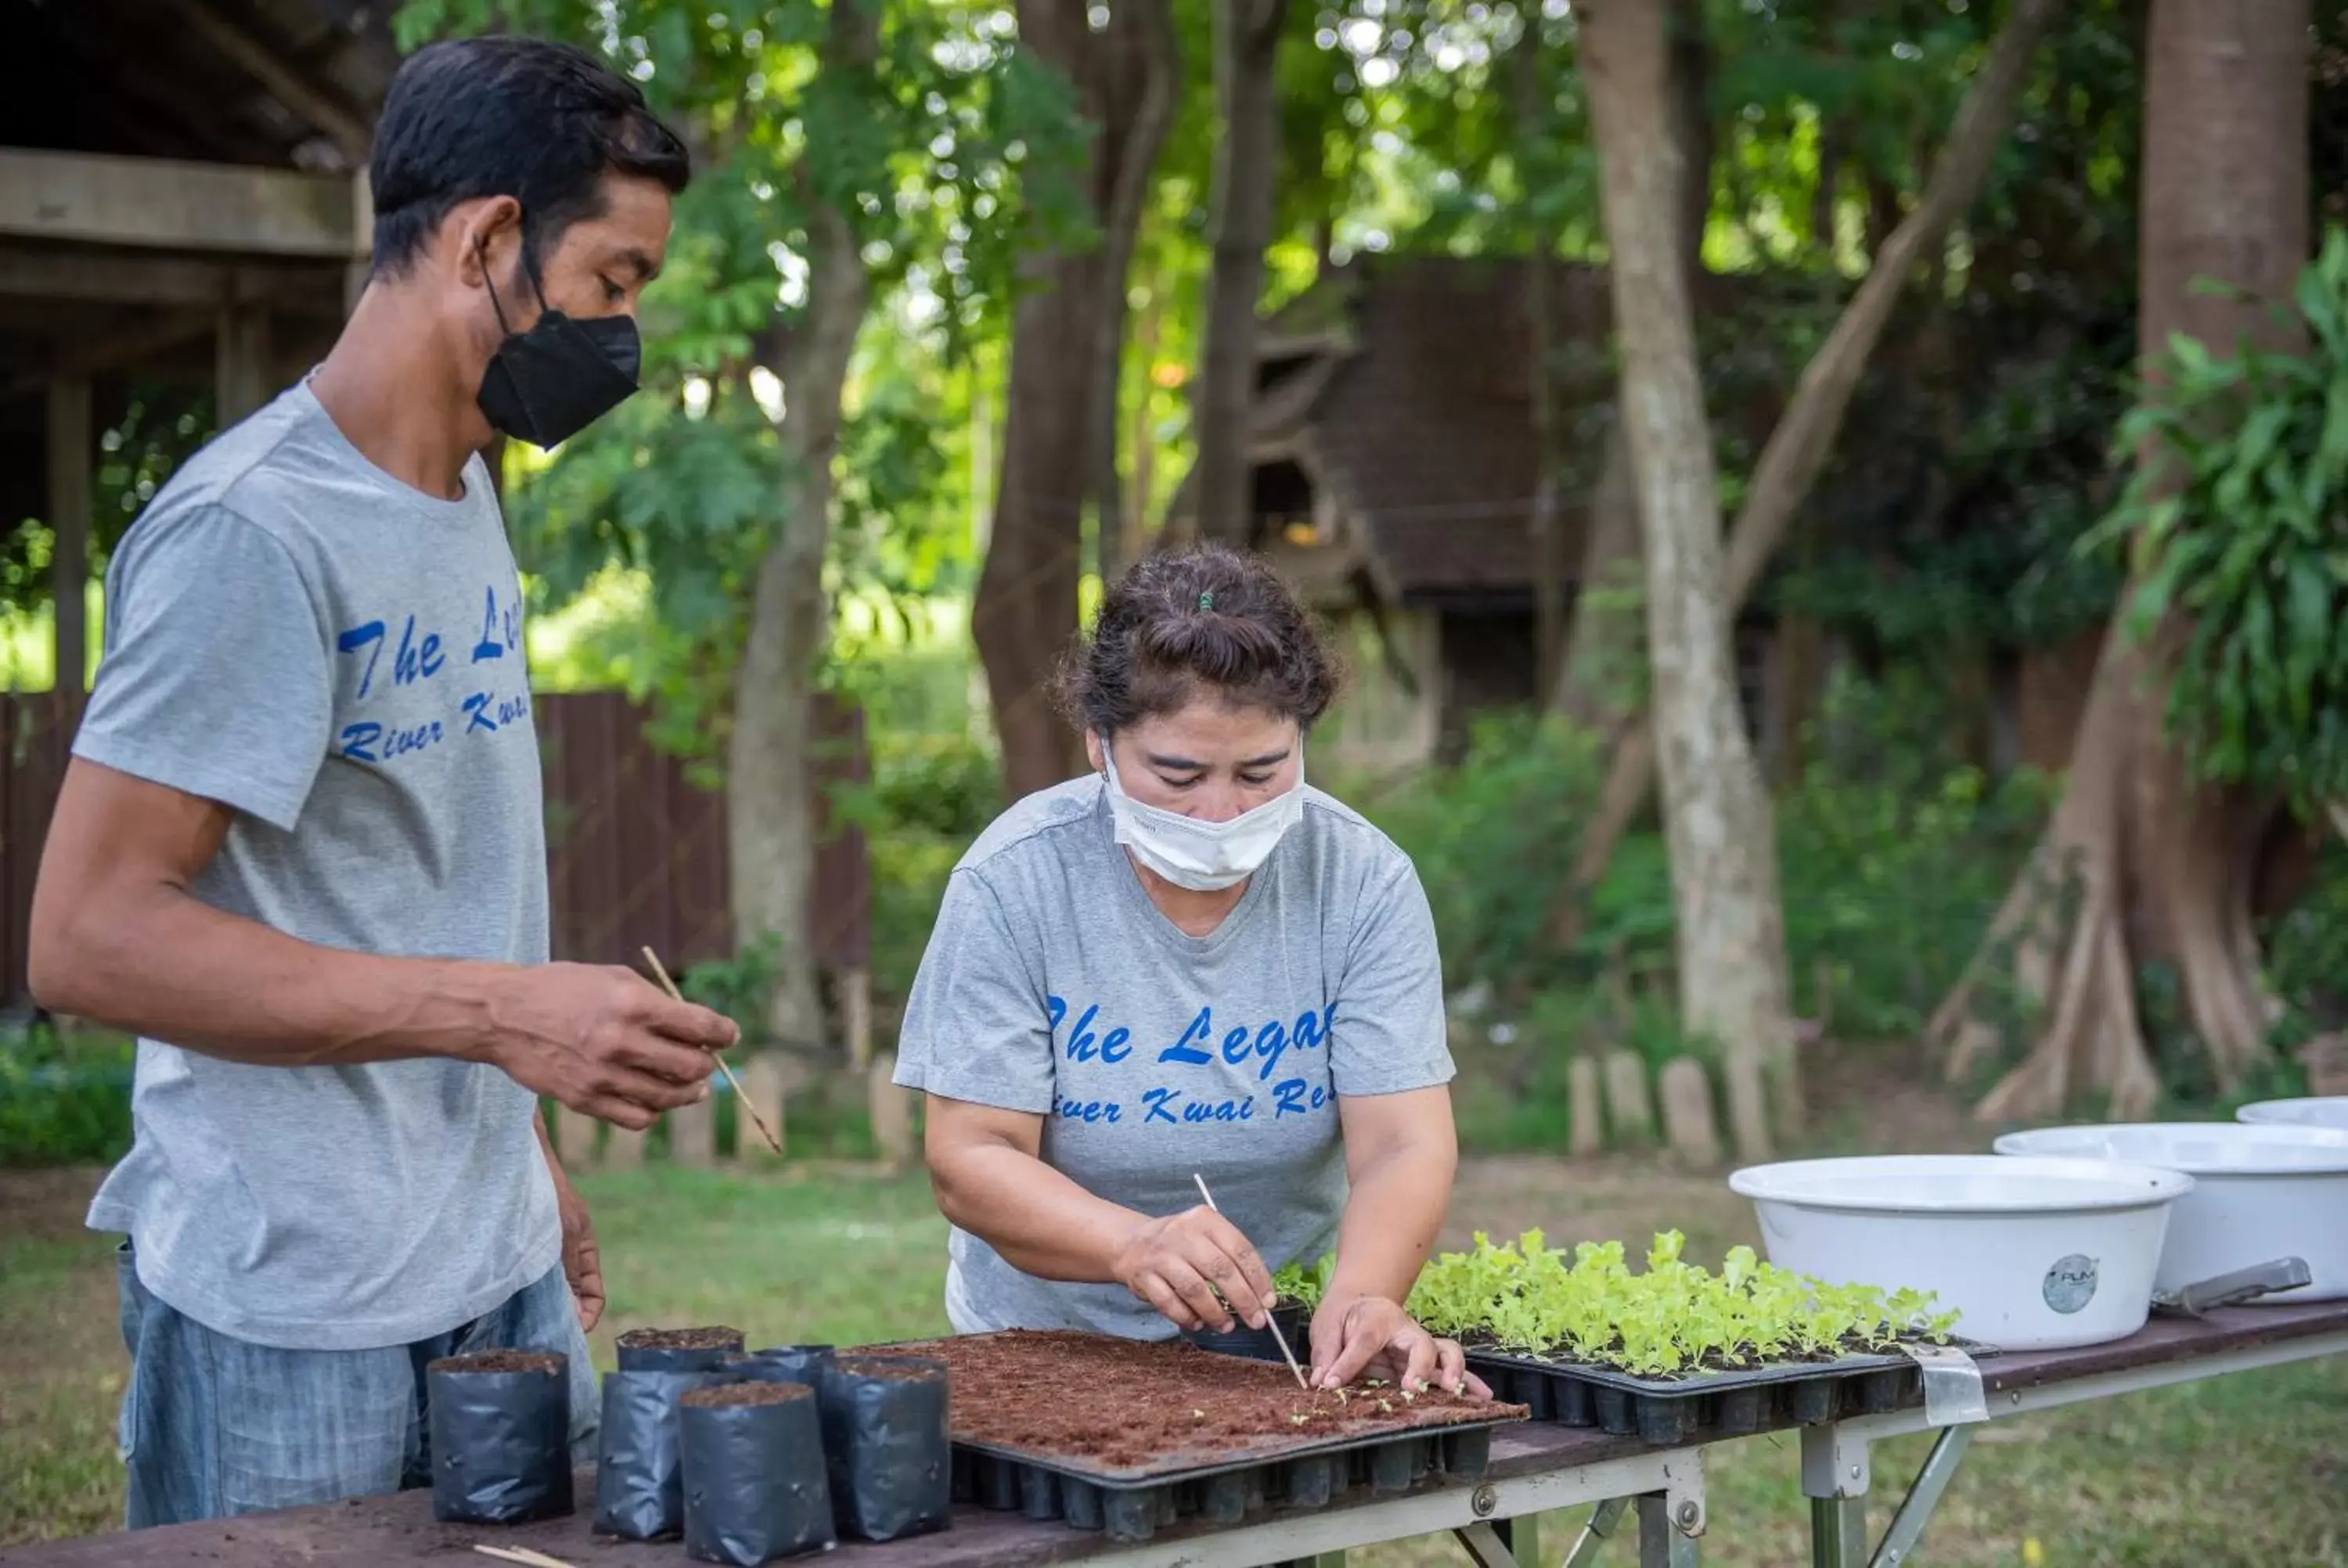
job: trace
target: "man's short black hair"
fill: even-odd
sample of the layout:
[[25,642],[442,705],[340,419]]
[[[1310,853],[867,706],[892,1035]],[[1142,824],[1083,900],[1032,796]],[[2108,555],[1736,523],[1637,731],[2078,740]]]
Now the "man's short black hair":
[[656,179],[674,195],[688,184],[691,159],[680,138],[651,112],[638,87],[587,52],[567,45],[527,37],[494,36],[431,44],[405,62],[390,85],[377,128],[369,172],[375,219],[372,269],[379,276],[400,275],[456,204],[475,199],[511,195],[522,209],[526,253],[533,270],[565,229],[602,210],[602,178],[611,173]]

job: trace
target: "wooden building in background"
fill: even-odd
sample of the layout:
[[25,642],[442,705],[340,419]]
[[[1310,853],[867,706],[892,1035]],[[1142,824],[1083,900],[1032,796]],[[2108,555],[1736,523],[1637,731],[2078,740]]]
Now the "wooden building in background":
[[[1456,757],[1478,713],[1527,704],[1536,697],[1536,631],[1531,527],[1540,462],[1533,404],[1534,354],[1527,259],[1368,253],[1336,266],[1260,325],[1258,399],[1249,428],[1253,506],[1251,545],[1267,555],[1340,630],[1355,673],[1354,688],[1315,735],[1336,768],[1385,774]],[[1550,363],[1566,454],[1559,514],[1569,604],[1575,593],[1613,395],[1609,282],[1602,268],[1558,262],[1553,287],[1556,339]],[[1961,673],[1979,691],[1979,761],[1999,769],[2019,762],[2056,768],[2065,761],[2095,639],[2015,657],[2009,651]],[[1739,686],[1757,752],[1774,776],[1785,777],[1830,671],[1854,653],[1816,623],[1778,623],[1759,595],[1736,624]],[[1746,387],[1735,409],[1712,408],[1716,436],[1750,457],[1766,442],[1787,389],[1742,366],[1729,367]],[[1857,487],[1837,470],[1812,500],[1894,525],[1913,497],[1871,476]],[[1767,299],[1767,279],[1710,273],[1697,286],[1699,316],[1717,323]],[[1193,485],[1187,477],[1168,508],[1178,524],[1191,524]],[[1869,440],[1854,416],[1844,450]]]
[[[346,0],[0,0],[0,21],[15,63],[10,92],[0,96],[0,522],[39,517],[55,528],[54,581],[78,589],[86,579],[98,435],[120,422],[139,384],[209,387],[221,424],[255,408],[325,351],[365,272],[372,222],[363,179],[375,113],[397,63],[382,5]],[[82,591],[60,592],[56,620],[59,671],[84,667],[89,655]],[[59,680],[69,701],[80,683]]]

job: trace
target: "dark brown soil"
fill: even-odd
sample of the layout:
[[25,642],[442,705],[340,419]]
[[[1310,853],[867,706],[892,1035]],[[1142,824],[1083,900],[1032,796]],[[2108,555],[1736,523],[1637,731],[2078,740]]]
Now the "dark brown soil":
[[680,1405],[700,1408],[775,1405],[809,1397],[811,1390],[802,1384],[753,1382],[696,1388],[682,1395]]
[[538,1372],[560,1375],[564,1369],[564,1358],[552,1353],[501,1350],[436,1359],[427,1365],[427,1372],[479,1373]]
[[834,1365],[841,1370],[859,1376],[887,1380],[926,1381],[948,1375],[950,1368],[935,1364],[933,1359],[875,1355],[835,1358]]
[[1364,1384],[1344,1390],[1302,1390],[1285,1366],[1211,1353],[1181,1343],[1148,1343],[1074,1332],[1010,1331],[906,1347],[946,1361],[950,1369],[950,1427],[954,1439],[1121,1470],[1188,1461],[1202,1464],[1272,1450],[1480,1420],[1523,1419],[1528,1409],[1430,1389],[1409,1397],[1394,1387]]
[[628,1349],[743,1349],[745,1337],[741,1330],[725,1327],[708,1327],[683,1329],[633,1329],[618,1337],[616,1343],[619,1348]]

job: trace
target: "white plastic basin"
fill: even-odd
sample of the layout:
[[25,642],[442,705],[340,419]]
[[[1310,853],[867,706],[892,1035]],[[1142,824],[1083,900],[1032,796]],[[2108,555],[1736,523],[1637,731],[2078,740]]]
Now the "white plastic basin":
[[2188,1173],[2195,1180],[2194,1191],[2177,1204],[2169,1224],[2155,1287],[2162,1292],[2287,1255],[2304,1258],[2312,1274],[2309,1286],[2255,1299],[2254,1304],[2293,1304],[2348,1297],[2348,1130],[2303,1125],[2234,1122],[2110,1123],[2005,1133],[1993,1145],[2001,1155],[2120,1160]]
[[1796,1161],[1739,1170],[1730,1176],[1731,1189],[1753,1200],[1771,1263],[1828,1282],[1931,1291],[1941,1310],[1956,1312],[1959,1336],[2002,1350],[2048,1349],[2106,1343],[2138,1332],[2146,1322],[2171,1206],[2193,1189],[2195,1178],[2172,1170],[2114,1162],[1992,1155],[1874,1156]]
[[2348,1130],[2348,1097],[2333,1096],[2272,1100],[2240,1106],[2236,1112],[2236,1120],[2243,1123],[2300,1125]]

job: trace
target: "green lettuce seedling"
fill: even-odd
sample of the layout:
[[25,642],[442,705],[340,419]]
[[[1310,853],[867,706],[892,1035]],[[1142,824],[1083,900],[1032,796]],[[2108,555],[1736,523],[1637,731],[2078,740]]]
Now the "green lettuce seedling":
[[1632,1273],[1620,1241],[1578,1243],[1570,1258],[1536,1228],[1502,1245],[1478,1232],[1468,1251],[1441,1254],[1426,1265],[1407,1302],[1410,1312],[1431,1331],[1517,1353],[1579,1361],[1654,1378],[1882,1349],[1905,1337],[1943,1342],[1954,1327],[1954,1314],[1934,1314],[1931,1296],[1909,1289],[1890,1294],[1863,1286],[1832,1286],[1764,1263],[1750,1246],[1730,1248],[1717,1274],[1685,1259],[1685,1235],[1674,1229],[1653,1236],[1643,1272]]

